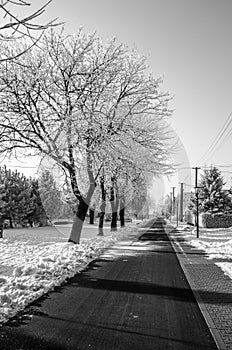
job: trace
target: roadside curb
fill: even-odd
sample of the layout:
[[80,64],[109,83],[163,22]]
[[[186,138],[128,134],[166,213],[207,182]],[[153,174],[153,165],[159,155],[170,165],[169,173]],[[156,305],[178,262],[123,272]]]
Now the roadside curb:
[[188,259],[180,244],[176,241],[172,234],[167,236],[168,237],[178,259],[180,265],[185,275],[188,282],[193,293],[200,310],[213,337],[214,340],[219,350],[227,350],[226,344],[224,342],[220,333],[217,328],[204,303],[198,291],[197,292],[197,287],[186,268],[184,263],[184,259]]

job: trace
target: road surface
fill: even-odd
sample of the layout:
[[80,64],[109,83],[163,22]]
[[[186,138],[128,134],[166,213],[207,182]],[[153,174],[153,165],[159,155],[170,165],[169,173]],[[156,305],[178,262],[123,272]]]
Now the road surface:
[[22,315],[1,328],[0,333],[1,350],[19,349],[24,350],[34,349],[95,350],[135,350],[176,349],[180,350],[197,349],[204,349],[213,350],[217,348],[200,311],[168,238],[164,230],[164,222],[159,219],[134,242],[121,242],[105,253],[101,258],[94,261],[81,273],[76,275],[65,284],[32,304]]

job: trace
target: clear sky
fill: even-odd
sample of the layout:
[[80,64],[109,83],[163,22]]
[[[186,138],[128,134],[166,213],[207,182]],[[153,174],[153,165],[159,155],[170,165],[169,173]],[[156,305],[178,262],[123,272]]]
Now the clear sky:
[[[173,97],[171,106],[175,111],[170,121],[172,126],[184,145],[191,166],[201,166],[205,163],[199,161],[219,132],[232,110],[232,101],[231,97],[232,85],[232,0],[103,0],[53,0],[43,16],[43,20],[51,19],[58,16],[59,21],[66,21],[66,31],[72,33],[79,29],[79,25],[84,25],[87,32],[96,31],[98,35],[104,39],[115,37],[120,41],[132,48],[136,48],[138,52],[148,57],[148,62],[155,77],[164,76],[163,89],[168,90]],[[208,160],[208,164],[223,165],[232,164],[232,156],[230,151],[232,144],[230,136],[221,148]],[[45,1],[34,1],[37,7]],[[232,168],[221,168],[221,170],[232,171]],[[232,176],[227,174],[227,180]]]

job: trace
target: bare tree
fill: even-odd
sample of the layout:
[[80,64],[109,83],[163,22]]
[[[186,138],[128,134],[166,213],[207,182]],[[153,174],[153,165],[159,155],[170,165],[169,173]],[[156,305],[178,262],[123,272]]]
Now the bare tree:
[[[35,47],[24,55],[22,61],[21,56],[17,58],[17,63],[10,61],[0,66],[0,154],[22,154],[45,155],[50,158],[64,170],[76,199],[76,213],[69,241],[79,243],[82,226],[98,179],[106,161],[111,159],[111,164],[122,154],[128,159],[133,159],[142,166],[145,153],[149,155],[152,164],[161,169],[169,167],[168,154],[164,144],[165,135],[162,136],[162,120],[169,115],[168,105],[169,97],[167,93],[162,93],[159,88],[161,81],[146,74],[146,66],[144,58],[130,52],[122,45],[116,45],[115,39],[104,45],[96,35],[85,35],[81,29],[76,35],[65,37],[61,34],[57,34],[53,31],[40,42],[41,51]],[[83,187],[79,180],[81,171],[85,171],[87,180]],[[137,146],[139,153],[134,151]]]
[[8,45],[8,53],[4,55],[1,52],[0,62],[12,59],[19,56],[24,53],[28,50],[33,46],[37,44],[45,30],[51,27],[59,25],[56,18],[46,23],[42,24],[35,23],[35,19],[36,20],[41,17],[46,10],[47,6],[53,1],[51,0],[47,1],[45,4],[35,11],[27,15],[22,16],[18,16],[18,11],[22,11],[22,8],[26,8],[32,5],[31,3],[23,0],[0,0],[0,14],[2,14],[1,24],[0,29],[0,39],[1,45],[6,44],[13,44],[22,38],[27,39],[27,46],[22,50],[16,54],[12,52],[12,51]]

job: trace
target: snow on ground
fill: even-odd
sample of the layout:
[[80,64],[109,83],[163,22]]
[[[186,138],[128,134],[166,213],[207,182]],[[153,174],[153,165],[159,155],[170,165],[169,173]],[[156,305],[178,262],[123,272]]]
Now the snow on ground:
[[14,237],[1,239],[0,241],[0,324],[12,317],[19,311],[24,309],[26,305],[51,290],[56,286],[60,285],[68,278],[73,276],[87,265],[92,260],[103,253],[104,249],[113,245],[116,241],[124,239],[131,234],[138,232],[138,228],[134,225],[119,230],[115,233],[100,237],[95,234],[94,238],[82,239],[80,245],[75,245],[66,241],[62,241],[58,242],[50,237],[50,241],[45,240],[41,242],[30,240],[18,240]]
[[196,230],[194,229],[188,232],[187,227],[183,226],[177,231],[180,231],[184,238],[195,248],[205,251],[208,259],[216,259],[215,264],[221,268],[223,272],[227,275],[232,279],[232,227],[228,228],[208,229],[200,228],[199,233],[199,238],[196,238]]

